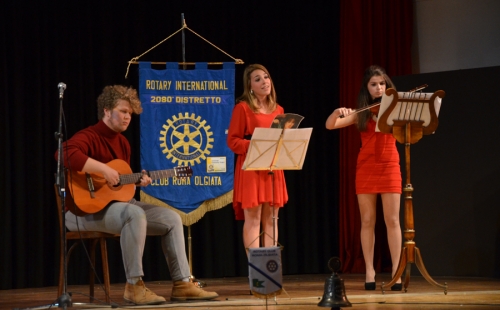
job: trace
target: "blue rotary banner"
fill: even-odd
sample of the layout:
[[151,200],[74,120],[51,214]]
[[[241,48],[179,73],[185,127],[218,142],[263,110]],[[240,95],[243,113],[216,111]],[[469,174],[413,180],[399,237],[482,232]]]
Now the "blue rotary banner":
[[167,63],[164,70],[152,69],[150,62],[140,62],[139,67],[139,92],[144,112],[140,116],[141,162],[143,169],[152,170],[171,169],[180,166],[189,166],[192,170],[192,176],[184,178],[168,178],[156,180],[149,186],[141,188],[141,200],[174,209],[181,215],[184,225],[190,225],[200,219],[206,212],[224,207],[232,202],[234,167],[234,155],[226,145],[227,131],[234,103],[234,87],[235,63],[224,63],[222,69],[208,69],[207,63],[197,63],[194,70],[179,70],[179,63]]

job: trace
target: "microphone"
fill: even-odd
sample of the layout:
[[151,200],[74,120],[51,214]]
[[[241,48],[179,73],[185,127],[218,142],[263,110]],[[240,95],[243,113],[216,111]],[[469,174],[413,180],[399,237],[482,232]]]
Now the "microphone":
[[66,88],[66,84],[62,82],[61,81],[58,85],[59,93],[59,98],[63,99],[61,98],[63,98],[63,94]]

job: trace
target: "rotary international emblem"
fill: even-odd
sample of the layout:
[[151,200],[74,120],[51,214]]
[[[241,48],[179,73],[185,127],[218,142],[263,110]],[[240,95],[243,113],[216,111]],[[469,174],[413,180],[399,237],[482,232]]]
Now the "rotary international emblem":
[[279,266],[277,262],[274,260],[269,260],[266,265],[267,270],[272,273],[273,273],[277,271]]
[[171,160],[172,163],[185,166],[189,165],[194,167],[195,163],[200,164],[202,160],[206,160],[206,155],[210,154],[210,149],[214,147],[212,144],[214,140],[210,125],[207,125],[205,120],[202,120],[200,116],[197,116],[193,113],[187,113],[174,115],[163,124],[160,134],[160,146],[163,150],[163,154],[165,154],[167,159]]

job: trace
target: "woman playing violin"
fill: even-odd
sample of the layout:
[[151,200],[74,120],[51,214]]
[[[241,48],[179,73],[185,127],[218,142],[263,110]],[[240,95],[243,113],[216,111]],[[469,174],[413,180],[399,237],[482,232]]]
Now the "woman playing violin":
[[[386,88],[396,88],[383,68],[376,66],[370,66],[365,72],[358,98],[358,114],[355,110],[343,107],[334,110],[326,122],[326,129],[336,129],[355,124],[360,132],[362,144],[358,156],[356,170],[356,191],[361,218],[361,231],[360,236],[366,270],[365,290],[375,290],[376,286],[375,279],[375,271],[373,261],[375,236],[374,232],[376,216],[376,198],[380,193],[383,206],[384,218],[387,230],[388,241],[392,263],[392,276],[396,272],[400,258],[402,238],[399,217],[402,182],[398,151],[396,147],[396,141],[392,134],[375,132],[376,122],[378,114],[378,104],[370,109],[366,108],[385,93]],[[393,290],[402,290],[401,279],[391,289]]]

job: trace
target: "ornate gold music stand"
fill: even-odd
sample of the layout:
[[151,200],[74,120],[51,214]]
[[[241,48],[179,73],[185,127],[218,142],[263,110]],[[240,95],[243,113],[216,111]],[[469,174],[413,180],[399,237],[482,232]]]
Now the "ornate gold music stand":
[[402,250],[397,271],[391,281],[387,284],[382,283],[381,288],[383,293],[385,293],[385,288],[394,285],[401,276],[406,266],[406,270],[404,284],[404,291],[406,292],[410,281],[411,263],[415,263],[422,275],[430,284],[444,289],[444,293],[447,294],[447,282],[442,285],[433,280],[425,268],[419,249],[416,247],[414,239],[415,233],[414,225],[412,197],[413,187],[410,181],[410,145],[416,143],[421,139],[423,135],[428,135],[434,133],[438,125],[438,115],[442,98],[446,95],[444,91],[440,90],[433,93],[417,93],[413,92],[399,93],[395,90],[391,88],[386,90],[385,94],[382,99],[376,130],[386,133],[392,133],[398,142],[405,145],[406,177],[406,184],[403,190],[404,194],[405,224],[404,236],[406,240]]

